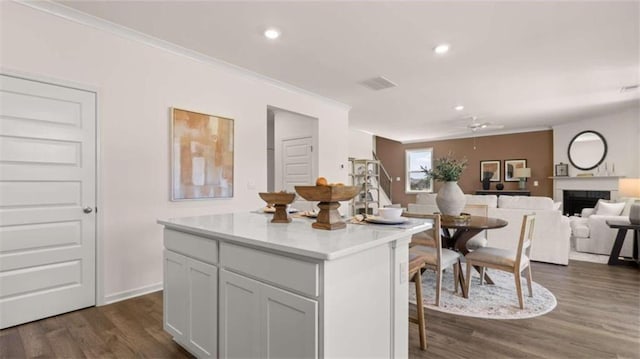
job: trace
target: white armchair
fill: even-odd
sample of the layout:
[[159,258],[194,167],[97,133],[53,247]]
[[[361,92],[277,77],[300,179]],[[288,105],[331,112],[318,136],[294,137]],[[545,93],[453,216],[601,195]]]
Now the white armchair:
[[[610,228],[605,222],[609,220],[623,220],[628,219],[630,205],[636,199],[632,198],[618,200],[619,205],[624,203],[624,206],[619,206],[622,212],[601,211],[597,211],[598,205],[594,208],[586,208],[582,210],[581,217],[571,217],[571,223],[572,241],[574,242],[576,251],[583,252],[606,255],[610,255],[618,230]],[[633,245],[633,232],[629,231],[623,245],[620,256],[631,256]]]

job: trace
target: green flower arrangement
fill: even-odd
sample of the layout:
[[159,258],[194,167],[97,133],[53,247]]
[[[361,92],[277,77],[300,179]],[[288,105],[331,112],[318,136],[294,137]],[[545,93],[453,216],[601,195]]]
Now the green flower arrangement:
[[468,162],[466,158],[460,160],[453,158],[453,154],[450,152],[447,156],[435,159],[432,169],[428,169],[422,166],[421,167],[429,179],[432,179],[437,181],[448,182],[452,181],[457,182],[460,178],[460,176],[466,167]]

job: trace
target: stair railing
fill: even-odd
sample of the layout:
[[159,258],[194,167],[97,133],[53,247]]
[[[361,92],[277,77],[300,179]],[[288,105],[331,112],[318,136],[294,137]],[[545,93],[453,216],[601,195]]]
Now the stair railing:
[[392,185],[393,181],[389,174],[377,156],[375,152],[372,152],[373,156],[375,160],[379,161],[380,165],[380,169],[379,184],[380,189],[384,192],[389,199],[391,203],[393,203],[392,198]]

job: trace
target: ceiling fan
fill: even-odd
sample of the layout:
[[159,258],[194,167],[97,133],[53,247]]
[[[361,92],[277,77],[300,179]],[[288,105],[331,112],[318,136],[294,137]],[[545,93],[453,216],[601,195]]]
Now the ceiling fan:
[[480,122],[477,117],[473,116],[468,119],[468,120],[472,120],[466,124],[466,128],[470,129],[473,133],[474,132],[481,130],[485,130],[500,129],[504,128],[504,125],[496,124],[494,124],[490,122]]
[[476,133],[479,131],[498,129],[504,128],[504,125],[498,124],[494,124],[490,122],[480,122],[476,116],[473,116],[466,119],[464,127],[469,130],[473,133],[473,149],[475,150],[477,149],[476,138]]

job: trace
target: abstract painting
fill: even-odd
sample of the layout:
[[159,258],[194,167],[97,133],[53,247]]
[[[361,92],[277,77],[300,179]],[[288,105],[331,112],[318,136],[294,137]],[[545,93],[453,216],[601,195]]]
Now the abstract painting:
[[510,160],[504,160],[504,182],[518,182],[520,178],[514,177],[515,169],[520,168],[527,168],[526,159],[514,159]]
[[500,160],[485,160],[480,162],[480,182],[488,178],[490,182],[500,182]]
[[223,198],[233,198],[234,150],[234,123],[231,119],[172,108],[171,131],[171,200],[176,201],[181,200]]

